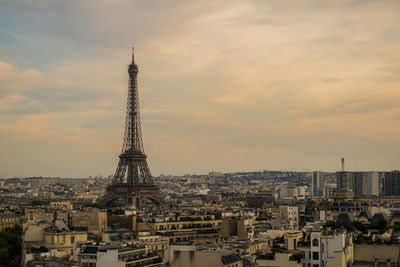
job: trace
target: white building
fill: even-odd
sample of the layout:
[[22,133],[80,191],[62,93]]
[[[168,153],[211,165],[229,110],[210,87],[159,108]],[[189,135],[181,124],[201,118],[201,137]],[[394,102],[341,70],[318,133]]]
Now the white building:
[[316,232],[311,233],[311,242],[310,261],[312,267],[320,267],[324,266],[329,267],[345,267],[351,265],[353,262],[353,249],[352,238],[350,235],[346,235],[345,229],[337,229],[336,231],[332,231]]
[[79,266],[86,267],[126,267],[147,266],[158,267],[162,266],[162,259],[158,256],[154,255],[150,249],[143,245],[112,245],[108,244],[104,245],[93,245],[89,243],[81,245],[78,256],[79,260]]
[[291,226],[296,227],[298,226],[299,218],[299,214],[298,207],[296,206],[291,206],[283,205],[279,207],[279,219],[281,220],[285,220],[289,221]]
[[304,186],[297,186],[297,199],[302,200],[306,199],[305,198],[306,191],[306,187]]

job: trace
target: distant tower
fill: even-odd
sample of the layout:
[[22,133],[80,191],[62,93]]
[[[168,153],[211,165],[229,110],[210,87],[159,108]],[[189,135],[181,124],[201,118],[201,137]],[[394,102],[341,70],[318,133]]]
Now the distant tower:
[[141,129],[139,106],[138,85],[137,81],[138,67],[135,63],[133,49],[132,50],[132,63],[128,66],[129,80],[129,84],[124,139],[119,161],[116,171],[112,179],[111,184],[107,187],[103,202],[112,205],[133,204],[134,199],[138,208],[143,199],[148,199],[158,204],[161,204],[161,194],[159,189],[154,183],[146,158],[144,151]]
[[325,194],[325,176],[323,172],[318,171],[314,171],[312,174],[312,197],[319,198],[323,198]]
[[341,158],[341,171],[336,172],[336,178],[337,186],[336,187],[337,191],[344,192],[351,191],[353,190],[353,186],[355,179],[353,179],[353,172],[351,172],[345,171],[345,162],[344,158]]
[[341,158],[341,171],[344,172],[345,170],[345,162],[344,158]]

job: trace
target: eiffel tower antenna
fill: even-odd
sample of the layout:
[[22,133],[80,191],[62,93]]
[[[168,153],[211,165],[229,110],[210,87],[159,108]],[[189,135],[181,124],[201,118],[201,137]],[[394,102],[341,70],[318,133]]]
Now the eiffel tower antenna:
[[139,101],[137,77],[139,69],[134,59],[134,49],[132,46],[132,61],[128,68],[129,79],[125,128],[123,143],[118,165],[110,185],[107,188],[103,201],[109,204],[118,202],[121,204],[133,204],[134,199],[138,208],[142,200],[147,199],[151,200],[157,204],[161,204],[161,196],[159,188],[154,183],[147,161],[147,157],[144,151],[141,129]]

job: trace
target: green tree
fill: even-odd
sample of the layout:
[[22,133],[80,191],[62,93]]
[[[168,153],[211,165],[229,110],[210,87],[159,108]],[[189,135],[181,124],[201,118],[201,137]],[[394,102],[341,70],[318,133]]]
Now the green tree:
[[339,226],[336,221],[335,221],[329,220],[331,221],[328,221],[325,223],[324,228],[328,228],[335,229],[339,227]]
[[8,250],[7,247],[1,247],[0,250],[0,266],[5,267],[5,266],[9,266],[11,258]]
[[22,240],[21,241],[22,228],[18,225],[16,225],[12,228],[7,228],[0,232],[0,266],[4,266],[11,267],[20,265],[22,246],[21,248]]
[[361,244],[365,242],[365,239],[363,234],[361,233],[359,233],[356,237],[354,241],[355,241],[355,243]]
[[396,222],[395,224],[390,227],[393,229],[393,231],[398,232],[400,231],[400,223]]
[[380,219],[378,223],[378,227],[377,228],[381,230],[385,230],[387,226],[387,222],[386,220],[382,218],[383,219]]

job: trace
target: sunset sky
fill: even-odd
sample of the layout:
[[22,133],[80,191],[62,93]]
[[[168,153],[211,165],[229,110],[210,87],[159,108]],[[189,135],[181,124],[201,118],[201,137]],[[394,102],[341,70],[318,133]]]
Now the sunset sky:
[[43,176],[82,177],[113,174],[121,151],[124,127],[128,76],[127,69],[131,56],[131,46],[135,46],[135,58],[139,68],[139,85],[143,139],[152,175],[263,170],[339,170],[341,156],[345,157],[347,170],[400,170],[400,0],[337,0],[333,1],[311,0],[284,1],[280,0],[239,1],[145,0],[56,1],[52,0],[1,0],[0,5],[0,177]]

